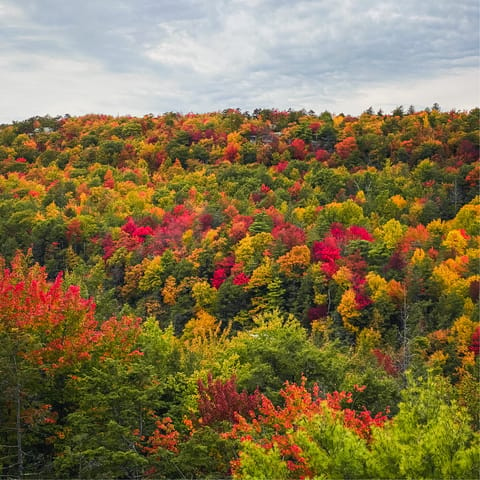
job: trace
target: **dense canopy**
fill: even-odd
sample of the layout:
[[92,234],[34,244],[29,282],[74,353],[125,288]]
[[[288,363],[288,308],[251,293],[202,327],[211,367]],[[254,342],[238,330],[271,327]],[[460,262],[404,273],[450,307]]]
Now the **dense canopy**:
[[120,117],[93,114],[80,117],[36,117],[0,127],[0,389],[0,476],[39,478],[314,478],[474,478],[479,468],[479,301],[480,283],[479,110],[443,112],[436,106],[420,112],[398,106],[390,115],[368,110],[358,117],[299,111],[256,110],[252,113],[235,110],[203,114]]

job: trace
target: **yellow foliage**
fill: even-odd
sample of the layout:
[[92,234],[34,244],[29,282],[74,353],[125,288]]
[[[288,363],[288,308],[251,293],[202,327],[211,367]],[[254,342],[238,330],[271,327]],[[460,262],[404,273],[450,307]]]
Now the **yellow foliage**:
[[161,261],[161,256],[155,256],[152,260],[144,259],[145,267],[144,274],[139,283],[139,289],[144,292],[152,292],[160,289],[162,284],[161,275],[163,271],[163,267]]
[[442,350],[437,350],[429,357],[429,361],[428,362],[431,367],[443,367],[448,359],[449,355],[444,353]]
[[464,253],[468,243],[468,241],[462,234],[459,230],[452,230],[447,233],[446,239],[442,243],[443,246],[452,250],[457,254],[462,254]]
[[191,229],[189,229],[185,231],[182,236],[182,241],[184,245],[188,248],[192,246],[195,239],[194,238],[193,230]]
[[218,229],[212,229],[208,230],[204,237],[204,241],[207,245],[213,243],[218,237]]
[[467,257],[468,257],[473,260],[478,261],[478,260],[480,257],[480,248],[468,248],[465,253]]
[[444,264],[449,268],[460,275],[464,273],[468,270],[469,258],[468,256],[463,255],[461,256],[456,256],[455,259],[450,258],[446,260],[445,260]]
[[248,264],[253,256],[255,252],[252,242],[252,238],[248,233],[244,238],[239,241],[235,249],[235,259],[239,262],[243,262],[244,264]]
[[461,315],[454,323],[450,330],[447,338],[449,342],[455,344],[457,353],[462,359],[463,366],[469,365],[473,365],[474,361],[474,353],[469,350],[469,348],[473,334],[479,323],[473,321],[465,315]]
[[255,252],[262,252],[271,245],[273,241],[273,237],[270,233],[266,232],[261,232],[251,237],[252,246],[253,246]]
[[176,279],[172,276],[170,276],[166,279],[164,287],[162,291],[163,302],[168,305],[175,305],[177,296],[181,288],[176,284]]
[[184,341],[185,349],[188,354],[194,353],[199,354],[202,358],[199,362],[199,372],[205,364],[211,370],[212,361],[216,356],[219,351],[224,349],[231,330],[231,325],[229,325],[222,331],[221,326],[221,322],[204,310],[200,310],[195,317],[188,321],[185,326],[182,338]]
[[310,249],[305,245],[301,245],[299,246],[295,246],[288,252],[277,260],[281,271],[288,277],[298,277],[302,275],[304,271],[308,266],[310,262]]
[[326,317],[328,318],[314,320],[311,324],[311,337],[315,344],[323,344],[329,341],[333,323],[331,317]]
[[366,202],[366,198],[365,194],[363,190],[359,190],[356,194],[355,197],[355,201],[360,204],[364,204]]
[[261,265],[254,270],[251,276],[249,283],[245,285],[245,289],[249,289],[268,285],[272,280],[273,276],[273,264],[272,260],[268,257],[266,257]]
[[192,295],[196,303],[196,308],[201,309],[207,308],[213,306],[217,298],[217,290],[213,287],[206,281],[199,281],[194,283],[192,287]]
[[46,207],[45,212],[46,219],[51,218],[61,217],[61,212],[55,203],[56,202],[52,202]]
[[360,312],[357,310],[356,305],[355,294],[354,289],[350,288],[343,293],[340,303],[337,309],[342,317],[343,322],[346,329],[355,332],[359,331],[357,327],[350,323],[350,319],[351,320],[360,316]]
[[471,298],[470,297],[466,297],[464,301],[463,312],[466,315],[471,317],[474,312],[475,306]]
[[377,274],[373,272],[369,272],[366,277],[367,284],[371,293],[371,297],[375,302],[382,298],[386,296],[387,290],[387,282],[384,278]]
[[407,205],[407,201],[405,200],[403,196],[399,195],[395,195],[391,197],[390,200],[395,206],[401,210]]
[[314,303],[318,305],[324,305],[328,300],[328,298],[326,294],[315,292],[314,295]]
[[451,290],[454,285],[458,280],[460,278],[457,272],[453,271],[445,262],[435,267],[434,268],[432,274],[432,279],[440,285],[444,289],[447,291]]
[[293,214],[295,218],[301,222],[304,222],[305,208],[303,207],[298,207],[293,210]]
[[316,220],[318,216],[318,206],[316,205],[308,205],[304,208],[303,217],[303,222],[307,225],[312,225]]
[[395,300],[399,303],[404,301],[405,295],[405,287],[399,282],[394,279],[393,279],[388,282],[387,287],[387,293],[391,298]]
[[426,256],[425,251],[421,248],[416,248],[412,256],[410,263],[413,265],[419,264],[423,262]]
[[395,219],[391,219],[381,227],[375,229],[374,233],[375,237],[380,238],[386,245],[390,249],[394,249],[397,245],[400,240],[403,236],[405,227],[401,223]]
[[333,276],[332,278],[334,279],[337,284],[344,288],[348,288],[351,287],[352,283],[353,275],[351,271],[348,267],[344,266],[341,266],[338,270]]
[[240,144],[242,140],[242,137],[239,131],[235,131],[230,133],[227,135],[227,143],[233,143]]
[[443,234],[446,230],[448,227],[446,223],[440,219],[436,219],[432,221],[426,226],[427,231],[432,235],[436,235],[438,236],[443,235]]
[[412,222],[417,220],[419,215],[422,211],[424,209],[424,205],[425,203],[423,199],[417,199],[411,203],[409,210],[409,217]]
[[199,310],[195,317],[191,319],[186,323],[183,334],[184,339],[200,337],[204,340],[208,340],[218,335],[222,323],[213,316],[204,310]]
[[480,195],[478,195],[468,204],[464,205],[459,211],[453,221],[455,228],[464,229],[468,232],[475,231],[479,232],[480,226]]
[[357,352],[368,353],[373,349],[378,347],[381,341],[381,335],[379,331],[372,328],[364,328],[357,337]]

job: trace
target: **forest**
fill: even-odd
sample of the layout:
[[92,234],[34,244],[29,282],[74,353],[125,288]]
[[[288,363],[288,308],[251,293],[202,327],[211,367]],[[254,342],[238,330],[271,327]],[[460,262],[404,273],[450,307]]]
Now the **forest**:
[[479,386],[480,318],[480,110],[443,112],[436,106],[420,111],[399,107],[387,115],[370,109],[356,117],[340,114],[258,109],[251,113],[233,109],[205,114],[168,113],[137,118],[100,115],[36,117],[0,127],[0,478],[163,479],[346,479],[475,479],[480,471],[480,393]]

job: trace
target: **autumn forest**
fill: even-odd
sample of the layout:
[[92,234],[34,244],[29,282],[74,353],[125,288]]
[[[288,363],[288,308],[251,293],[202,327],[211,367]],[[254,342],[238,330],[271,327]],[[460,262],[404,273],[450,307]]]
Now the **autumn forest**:
[[477,478],[480,467],[480,393],[479,389],[480,317],[480,182],[479,139],[480,110],[443,112],[437,105],[420,112],[399,107],[389,114],[367,110],[358,117],[301,111],[258,109],[251,113],[232,109],[206,114],[168,113],[137,118],[100,115],[37,117],[0,127],[0,478],[160,479],[165,478],[316,479],[402,479]]

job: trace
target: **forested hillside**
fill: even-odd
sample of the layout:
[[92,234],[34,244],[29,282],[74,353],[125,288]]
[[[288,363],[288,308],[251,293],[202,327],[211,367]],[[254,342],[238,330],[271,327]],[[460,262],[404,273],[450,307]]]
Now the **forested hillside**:
[[37,117],[0,128],[0,478],[371,478],[477,478],[479,469],[480,233],[479,108],[469,112],[405,111],[400,107],[387,115],[369,110],[358,117],[299,111],[257,110],[252,114],[235,110],[205,114],[168,114],[140,118],[91,115],[80,117]]

